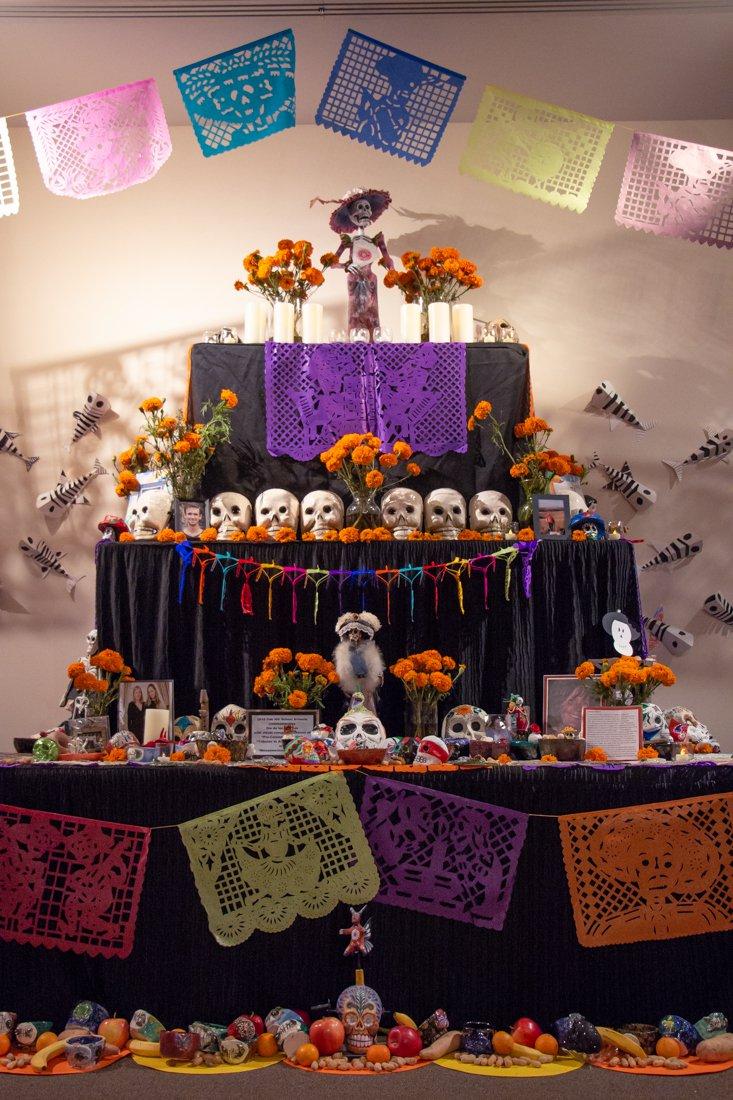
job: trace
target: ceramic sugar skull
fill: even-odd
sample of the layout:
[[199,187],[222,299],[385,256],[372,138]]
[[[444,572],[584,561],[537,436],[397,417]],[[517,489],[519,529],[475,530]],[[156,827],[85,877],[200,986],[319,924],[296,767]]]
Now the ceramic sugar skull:
[[711,740],[707,725],[699,721],[689,708],[682,706],[678,706],[669,709],[665,713],[666,724],[671,733],[673,729],[685,726],[684,740],[694,743],[700,743]]
[[586,539],[593,541],[598,541],[603,540],[606,536],[606,527],[605,522],[598,512],[588,510],[576,513],[572,518],[570,522],[570,528],[571,532],[579,531],[586,535]]
[[246,533],[252,522],[252,507],[247,497],[239,493],[227,491],[219,494],[211,499],[209,507],[209,513],[210,525],[216,529],[220,539],[227,540],[238,532]]
[[346,1035],[346,1043],[349,1053],[362,1056],[375,1041],[383,1010],[381,999],[374,989],[366,985],[357,984],[348,987],[341,992],[336,1003],[336,1010],[342,1021]]
[[642,712],[642,721],[644,737],[647,741],[656,736],[666,729],[665,715],[661,708],[656,704],[652,702],[645,702],[641,704]]
[[129,529],[133,535],[135,540],[153,540],[160,530],[167,526],[171,509],[171,498],[169,492],[163,489],[154,489],[140,494],[131,501],[126,520]]
[[303,533],[311,531],[317,540],[322,540],[327,531],[342,529],[344,522],[344,504],[341,498],[334,492],[327,490],[316,490],[307,494],[300,503],[300,511],[301,529]]
[[423,502],[421,496],[415,490],[400,486],[387,491],[381,501],[381,521],[383,526],[392,532],[394,538],[400,540],[406,540],[411,533],[422,529],[423,509]]
[[466,502],[464,497],[455,490],[447,488],[439,488],[429,493],[425,500],[425,529],[429,534],[437,535],[444,540],[456,539],[466,526]]
[[469,506],[470,525],[473,530],[489,534],[505,534],[511,525],[513,518],[512,506],[508,498],[502,493],[492,490],[483,490],[472,497]]
[[350,708],[338,721],[335,728],[335,750],[363,749],[384,747],[386,752],[387,746],[386,731],[378,716],[367,708],[364,704],[364,696],[358,692],[353,695]]
[[214,715],[211,724],[211,734],[221,734],[226,740],[241,740],[247,738],[247,713],[245,709],[235,704],[228,704]]
[[299,503],[296,497],[289,491],[279,488],[273,488],[266,490],[258,495],[255,502],[255,513],[257,525],[266,528],[272,538],[281,529],[287,527],[297,530],[299,509]]
[[441,735],[445,738],[492,739],[492,735],[489,729],[490,718],[488,713],[479,707],[466,704],[462,704],[450,710],[443,720]]

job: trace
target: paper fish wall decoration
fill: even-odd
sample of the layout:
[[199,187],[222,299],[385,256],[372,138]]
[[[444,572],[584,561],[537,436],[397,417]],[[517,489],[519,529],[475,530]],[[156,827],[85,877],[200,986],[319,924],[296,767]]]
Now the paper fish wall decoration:
[[[646,571],[660,566],[671,565],[689,558],[700,553],[703,546],[703,539],[694,537],[692,533],[687,533],[675,539],[658,551],[656,555],[642,566],[640,571]],[[652,549],[658,549],[651,542]]]
[[98,476],[107,474],[107,471],[97,459],[94,464],[93,469],[87,474],[71,480],[66,480],[65,471],[61,471],[59,480],[52,490],[39,494],[36,500],[36,507],[47,515],[51,516],[64,511],[74,504],[89,505],[90,501],[87,497],[82,495],[80,499],[76,499],[86,486]]
[[733,446],[733,429],[728,428],[711,435],[709,431],[705,430],[706,440],[686,458],[678,462],[670,460],[662,460],[664,465],[668,466],[675,474],[678,481],[682,481],[682,473],[685,466],[707,460],[718,459],[727,463],[727,457]]
[[661,643],[671,654],[680,655],[691,649],[694,644],[694,637],[691,633],[664,622],[659,611],[655,617],[643,617],[642,622],[651,636]]
[[629,463],[625,461],[620,470],[601,461],[598,455],[595,451],[592,462],[589,466],[589,470],[599,467],[607,473],[609,480],[603,488],[617,491],[638,511],[643,510],[657,502],[657,495],[654,490],[645,486],[634,479]]
[[66,588],[69,593],[73,593],[76,586],[83,577],[72,577],[61,564],[61,560],[65,555],[59,550],[54,551],[44,540],[27,537],[19,542],[19,548],[40,570],[43,577],[47,576],[50,571],[66,579]]
[[721,592],[716,592],[705,599],[703,607],[706,612],[726,625],[733,625],[733,603],[724,597]]
[[28,470],[38,461],[38,456],[34,456],[29,458],[25,457],[14,443],[13,440],[18,438],[19,434],[0,428],[0,453],[7,453],[17,458],[23,462]]
[[73,414],[76,424],[72,439],[69,445],[69,449],[86,435],[92,432],[99,437],[100,433],[99,422],[105,417],[112,413],[111,405],[108,399],[98,393],[94,392],[87,395],[82,410],[75,410]]
[[642,421],[620,396],[610,381],[602,380],[589,401],[589,407],[594,407],[609,417],[609,426],[613,428],[616,420],[645,431],[654,427],[654,421]]

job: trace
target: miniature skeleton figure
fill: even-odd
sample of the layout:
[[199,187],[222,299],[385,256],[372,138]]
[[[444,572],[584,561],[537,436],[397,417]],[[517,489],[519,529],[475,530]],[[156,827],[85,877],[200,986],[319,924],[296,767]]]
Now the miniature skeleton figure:
[[[86,716],[86,710],[89,702],[87,694],[79,691],[73,687],[73,681],[70,680],[59,705],[69,711],[72,719],[78,719]],[[85,654],[78,659],[83,666],[86,672],[92,671],[91,658],[98,650],[98,633],[96,629],[92,629],[86,636]]]
[[216,529],[220,540],[227,540],[237,532],[246,532],[251,525],[252,515],[251,505],[247,497],[237,492],[228,491],[218,494],[210,500],[210,525]]
[[462,495],[453,489],[445,488],[439,488],[429,493],[425,500],[425,529],[427,533],[438,534],[442,540],[457,539],[460,532],[466,528],[466,502]]
[[288,527],[297,532],[299,507],[299,503],[296,497],[289,491],[279,488],[272,488],[266,490],[258,495],[255,502],[256,524],[267,529],[272,539],[279,530]]
[[382,524],[387,530],[391,531],[394,538],[398,540],[406,540],[411,533],[422,530],[423,502],[419,493],[412,489],[399,486],[387,491],[381,501],[381,516]]
[[385,665],[382,654],[373,638],[381,627],[380,619],[368,612],[350,612],[343,614],[336,622],[336,632],[341,640],[334,649],[333,657],[341,688],[349,699],[356,691],[362,694],[367,707],[371,710],[376,710],[376,693],[383,681]]
[[483,533],[504,535],[511,525],[513,518],[512,506],[508,498],[502,493],[492,490],[483,490],[472,497],[469,506],[470,525],[473,530]]
[[163,489],[156,489],[140,493],[131,503],[126,520],[130,531],[133,535],[135,540],[152,540],[167,524],[170,516],[171,506],[171,498],[169,492]]
[[316,540],[322,540],[327,531],[342,529],[344,522],[344,504],[342,500],[336,493],[326,490],[316,490],[307,494],[303,499],[300,506],[301,529],[303,533],[312,532]]

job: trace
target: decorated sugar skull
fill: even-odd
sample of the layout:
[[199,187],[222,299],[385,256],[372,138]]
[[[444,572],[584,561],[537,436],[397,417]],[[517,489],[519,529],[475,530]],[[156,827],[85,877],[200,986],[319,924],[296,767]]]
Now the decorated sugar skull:
[[666,724],[664,711],[656,704],[652,702],[645,702],[641,704],[643,732],[645,740],[650,740],[666,730]]
[[166,527],[170,516],[171,506],[171,498],[169,492],[163,489],[155,489],[147,492],[142,492],[131,501],[126,520],[128,526],[135,540],[150,540],[155,538],[159,531]]
[[590,511],[582,511],[576,513],[572,518],[569,525],[571,532],[579,531],[583,533],[589,541],[599,541],[604,539],[606,535],[606,529],[605,522],[598,512]]
[[241,740],[247,738],[247,713],[245,709],[235,704],[228,704],[215,714],[211,722],[211,732],[215,735],[222,735],[225,740]]
[[492,490],[483,490],[472,497],[469,506],[470,525],[473,530],[489,534],[505,534],[511,525],[513,518],[512,506],[508,498],[502,493]]
[[381,508],[381,520],[383,527],[392,532],[394,539],[406,540],[413,531],[422,530],[423,508],[423,502],[420,495],[415,490],[399,486],[390,490],[382,497]]
[[444,718],[441,733],[443,739],[450,738],[486,739],[491,740],[492,736],[488,729],[490,719],[488,713],[479,707],[466,704],[462,704],[452,709]]
[[239,493],[227,491],[219,494],[212,498],[210,502],[210,525],[216,529],[220,539],[226,540],[238,532],[246,532],[251,525],[252,519],[252,507],[247,497]]
[[300,505],[300,516],[302,533],[312,532],[317,540],[322,540],[326,532],[330,530],[340,530],[344,523],[344,504],[341,498],[334,492],[327,490],[316,490],[307,494],[303,499]]
[[378,716],[367,708],[364,704],[364,696],[357,691],[352,697],[350,709],[338,721],[335,728],[335,750],[363,749],[384,747],[386,752],[387,746],[386,731]]
[[439,535],[442,540],[456,539],[461,531],[466,528],[466,503],[464,497],[455,490],[447,488],[439,488],[429,493],[425,500],[425,530],[429,533]]
[[297,530],[299,509],[299,503],[296,497],[289,491],[279,488],[274,488],[266,490],[257,496],[255,503],[256,524],[266,528],[272,538],[280,530],[287,527]]
[[579,513],[588,511],[591,505],[590,500],[584,494],[580,477],[576,475],[566,475],[562,477],[557,476],[551,481],[550,491],[556,495],[568,497],[569,503],[569,509],[571,517]]
[[[707,726],[699,721],[689,708],[682,706],[677,706],[665,711],[665,718],[667,727],[675,740],[685,740],[696,744],[712,740]],[[675,736],[675,731],[683,732],[683,736]],[[684,732],[679,728],[684,726]]]
[[375,1041],[383,1010],[381,999],[374,989],[364,984],[355,984],[344,989],[337,999],[336,1010],[341,1019],[346,1035],[346,1043],[349,1053],[362,1056]]

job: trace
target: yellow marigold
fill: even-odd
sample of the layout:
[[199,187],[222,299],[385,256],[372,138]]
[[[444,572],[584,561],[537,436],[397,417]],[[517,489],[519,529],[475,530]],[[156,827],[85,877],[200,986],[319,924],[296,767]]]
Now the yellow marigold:
[[124,660],[121,654],[114,650],[108,648],[101,651],[90,658],[90,664],[105,671],[113,673],[121,673],[125,668]]
[[374,469],[369,471],[366,475],[365,482],[368,488],[373,489],[380,488],[384,482],[384,475],[378,470]]
[[186,760],[186,754],[182,751],[178,750],[171,752],[169,759],[174,762],[182,762]]
[[508,764],[512,762],[511,756],[505,753],[501,753],[497,759],[497,763],[503,765]]
[[553,754],[543,754],[540,759],[544,763],[556,763],[559,759]]
[[118,463],[124,468],[129,467],[133,460],[134,453],[132,448],[120,453],[117,457]]
[[207,746],[204,753],[203,760],[212,763],[229,763],[231,760],[231,753],[229,749],[224,746],[212,743]]
[[532,528],[527,527],[519,530],[517,534],[517,541],[531,541],[535,539],[535,535]]
[[216,528],[212,527],[209,527],[204,529],[198,537],[200,541],[205,541],[203,542],[218,540],[218,532]]
[[308,697],[305,692],[296,689],[289,694],[287,698],[288,704],[292,709],[302,709],[308,704]]
[[452,689],[452,681],[449,676],[442,672],[435,671],[430,674],[430,684],[435,690],[441,694],[446,694]]
[[602,763],[607,761],[608,757],[606,752],[601,746],[594,746],[585,753],[585,760],[589,761]]
[[387,469],[395,467],[399,460],[395,454],[389,452],[379,456],[379,463],[381,467]]
[[376,456],[372,448],[365,445],[358,445],[353,451],[351,457],[352,461],[357,465],[364,466],[368,466],[372,464]]
[[220,400],[224,401],[229,409],[232,409],[236,407],[238,403],[238,396],[232,391],[226,388],[221,390],[220,395]]
[[595,665],[590,661],[585,661],[576,667],[575,674],[576,678],[581,679],[586,679],[592,677],[595,671]]
[[482,400],[477,403],[474,410],[473,415],[475,419],[481,421],[486,419],[491,413],[493,409],[492,403],[486,400]]
[[190,443],[184,439],[182,439],[173,444],[172,450],[176,453],[183,454],[189,453],[192,449]]
[[293,659],[293,653],[288,647],[275,647],[268,654],[263,663],[263,668],[273,668],[280,665],[290,663]]
[[275,541],[282,543],[294,541],[296,538],[296,533],[294,529],[287,526],[283,526],[275,533]]
[[637,755],[637,760],[647,760],[659,758],[659,752],[651,746],[646,746],[638,750]]
[[295,276],[289,272],[285,271],[279,275],[279,286],[282,291],[289,292],[295,287]]
[[129,532],[122,532],[119,537],[119,542],[122,543],[134,542],[134,536]]
[[164,404],[164,400],[157,397],[151,397],[144,400],[139,407],[141,412],[154,412],[160,410]]
[[412,457],[413,451],[410,445],[403,441],[397,441],[393,446],[393,452],[400,460],[407,461]]
[[136,491],[141,487],[135,474],[128,470],[123,469],[119,474],[118,481],[128,491]]
[[259,260],[256,270],[256,279],[260,281],[266,281],[270,276],[275,263],[274,257],[267,257]]
[[420,475],[421,471],[421,467],[417,463],[409,462],[406,467],[407,473],[411,476],[416,476]]
[[259,525],[252,525],[247,530],[246,535],[247,541],[258,542],[268,541],[269,535],[267,528]]
[[354,527],[344,527],[338,534],[339,540],[344,543],[353,543],[360,540],[360,533],[358,529]]
[[511,477],[518,478],[526,477],[529,473],[529,468],[526,462],[520,460],[520,462],[513,464],[510,468],[509,472]]
[[572,541],[587,541],[587,536],[585,532],[581,530],[573,530],[571,537]]

